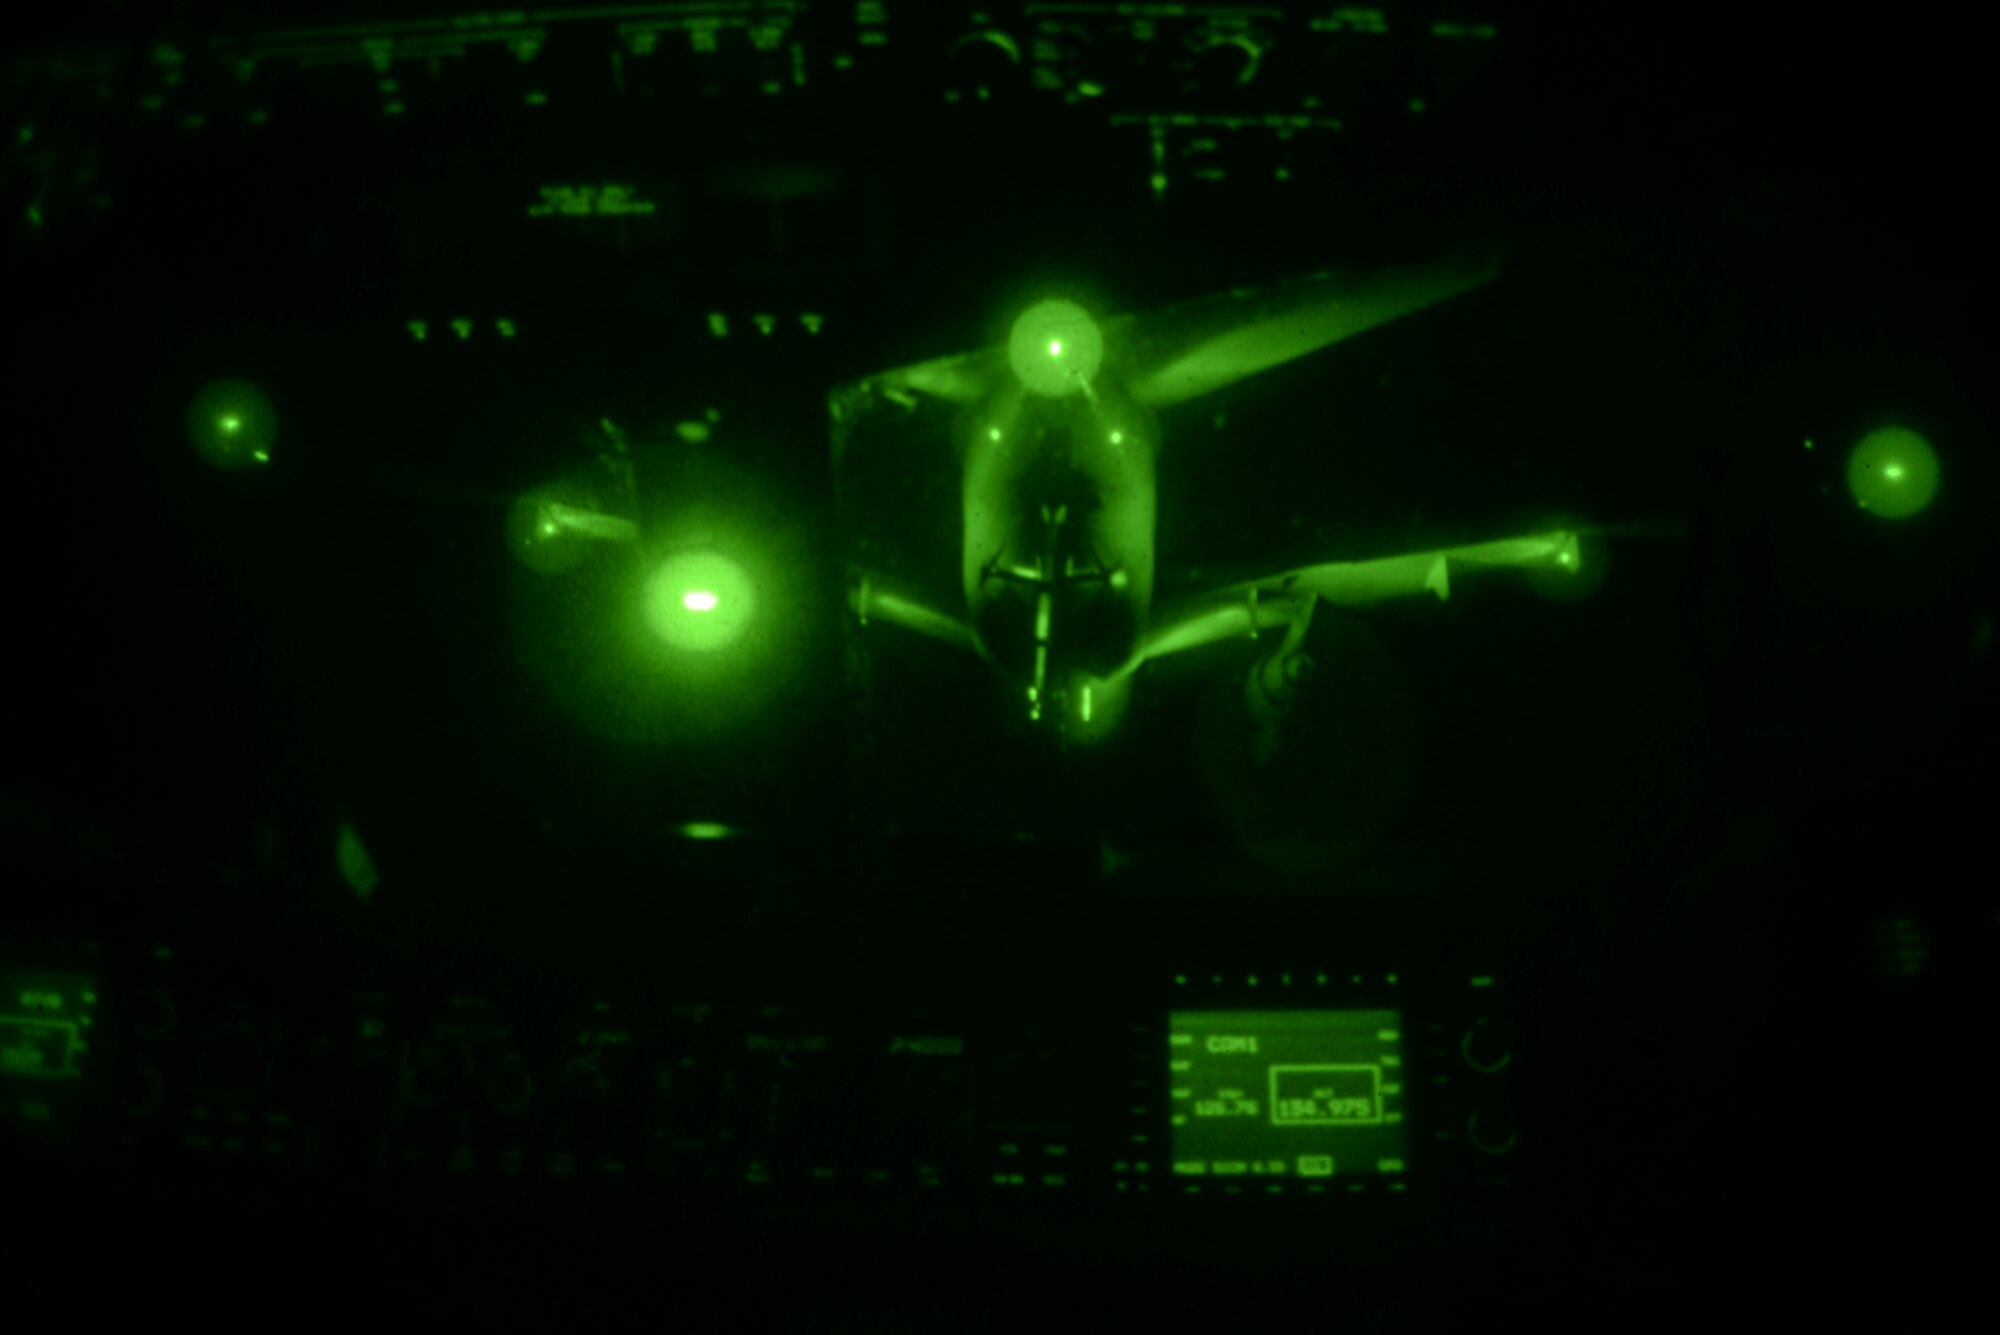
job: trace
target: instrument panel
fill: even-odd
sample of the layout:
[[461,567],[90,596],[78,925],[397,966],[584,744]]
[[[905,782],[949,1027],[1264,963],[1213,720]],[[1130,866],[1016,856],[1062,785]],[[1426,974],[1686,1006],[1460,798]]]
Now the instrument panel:
[[197,947],[162,946],[91,972],[7,971],[5,1103],[9,1130],[113,1174],[167,1166],[289,1180],[644,1181],[671,1199],[927,1202],[1005,1200],[1090,1212],[1136,1197],[1266,1195],[1321,1201],[1324,1210],[1399,1208],[1469,1182],[1502,1188],[1520,1154],[1513,1022],[1505,981],[1491,972],[1458,976],[1317,970],[1145,976],[1129,969],[1123,1004],[1105,1008],[1050,979],[1037,990],[970,1001],[793,999],[569,990],[354,986],[317,972],[245,978]]

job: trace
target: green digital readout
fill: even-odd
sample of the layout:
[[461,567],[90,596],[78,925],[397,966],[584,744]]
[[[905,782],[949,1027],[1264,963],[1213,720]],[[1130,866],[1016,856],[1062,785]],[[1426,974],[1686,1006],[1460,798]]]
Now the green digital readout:
[[93,979],[82,975],[48,972],[0,971],[0,1077],[77,1077],[87,1048],[97,1000]]
[[67,1076],[77,1074],[72,1055],[78,1050],[76,1023],[69,1021],[29,1021],[14,1017],[0,1018],[0,1075],[17,1076]]
[[1403,1173],[1407,1143],[1404,1121],[1400,1013],[1393,1010],[1181,1011],[1170,1015],[1168,1049],[1172,1171],[1178,1178],[1281,1178],[1305,1180]]

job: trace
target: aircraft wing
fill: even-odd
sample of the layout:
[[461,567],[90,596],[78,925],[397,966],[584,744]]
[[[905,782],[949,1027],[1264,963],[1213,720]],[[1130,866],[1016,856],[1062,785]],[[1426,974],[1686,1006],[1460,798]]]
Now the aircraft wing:
[[1129,393],[1138,404],[1158,408],[1189,401],[1494,281],[1500,271],[1507,248],[1495,242],[1433,262],[1371,271],[1330,271],[1230,293],[1106,324],[1106,346],[1120,348]]
[[[1108,362],[1138,404],[1160,408],[1190,400],[1494,281],[1507,252],[1503,243],[1490,243],[1431,262],[1370,271],[1327,271],[1105,321],[1100,325]],[[880,397],[914,407],[921,396],[961,405],[981,399],[1012,377],[1006,346],[950,355],[868,376],[841,387],[833,396],[837,415]]]
[[844,392],[881,396],[912,406],[920,395],[955,403],[969,403],[986,396],[1007,372],[1004,349],[988,349],[959,353],[867,376],[844,387]]
[[962,612],[962,600],[958,605],[934,595],[919,586],[870,571],[850,569],[847,581],[848,607],[863,625],[878,622],[894,625],[978,653],[978,641]]
[[542,507],[544,522],[557,530],[605,541],[627,542],[636,541],[639,528],[633,521],[614,515],[552,501]]
[[1004,351],[990,349],[948,356],[855,379],[836,386],[828,395],[833,428],[833,462],[838,468],[850,447],[851,432],[872,413],[890,404],[900,407],[903,416],[914,412],[925,398],[952,404],[974,403],[990,394],[1005,372]]
[[1363,561],[1312,565],[1158,606],[1140,647],[1138,662],[1224,640],[1252,636],[1267,628],[1293,626],[1319,602],[1340,606],[1365,606],[1401,597],[1429,594],[1448,600],[1453,576],[1497,568],[1548,568],[1580,573],[1582,557],[1578,531],[1558,530],[1522,537]]

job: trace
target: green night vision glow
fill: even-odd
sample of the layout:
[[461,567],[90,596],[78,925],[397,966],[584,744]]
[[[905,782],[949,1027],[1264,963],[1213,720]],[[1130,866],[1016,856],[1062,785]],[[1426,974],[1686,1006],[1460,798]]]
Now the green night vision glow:
[[1912,517],[1929,507],[1939,487],[1939,459],[1928,442],[1916,432],[1891,426],[1870,432],[1856,445],[1847,464],[1847,484],[1859,507],[1884,518],[1897,519]]
[[98,999],[94,979],[84,975],[23,971],[0,971],[0,1077],[68,1080],[80,1076]]
[[1403,1174],[1408,1138],[1404,1123],[1401,1016],[1392,1010],[1182,1011],[1170,1015],[1168,1049],[1172,1173],[1186,1186],[1219,1177],[1225,1186],[1248,1178],[1307,1182],[1336,1178]]
[[739,637],[756,612],[753,584],[739,565],[718,553],[703,550],[679,553],[662,562],[648,583],[646,611],[648,624],[663,639],[676,648],[707,653],[727,647]]
[[1086,388],[1101,366],[1104,344],[1099,326],[1079,305],[1061,300],[1047,300],[1032,306],[1017,319],[1010,333],[1008,351],[1010,364],[1024,388],[1041,396],[1062,397]]
[[1606,581],[1610,557],[1610,545],[1597,536],[1580,532],[1585,526],[1577,516],[1561,515],[1550,520],[1556,547],[1551,564],[1529,564],[1524,570],[1524,577],[1531,590],[1543,598],[1558,602],[1579,602],[1593,595]]
[[277,431],[277,414],[270,400],[258,387],[245,380],[228,379],[211,382],[196,395],[188,410],[187,427],[191,444],[208,463],[223,470],[238,470],[269,462]]
[[582,564],[595,549],[606,544],[631,542],[637,538],[637,526],[632,521],[603,511],[591,489],[565,480],[528,490],[510,506],[506,523],[506,540],[517,561],[539,574],[564,574]]
[[335,854],[336,864],[342,877],[359,900],[366,901],[371,897],[380,880],[379,874],[365,845],[351,823],[342,822],[337,832]]
[[509,508],[506,525],[507,545],[517,561],[530,570],[543,575],[563,574],[575,569],[591,556],[594,544],[565,529],[558,519],[559,508],[584,499],[575,489],[557,484],[535,489],[518,498]]

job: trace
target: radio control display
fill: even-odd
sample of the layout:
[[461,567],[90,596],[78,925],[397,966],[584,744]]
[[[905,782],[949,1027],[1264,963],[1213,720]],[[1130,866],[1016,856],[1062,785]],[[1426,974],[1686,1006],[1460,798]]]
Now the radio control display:
[[1176,1011],[1169,1016],[1168,1067],[1172,1170],[1177,1179],[1316,1179],[1401,1174],[1405,1167],[1401,1014],[1392,1010]]

